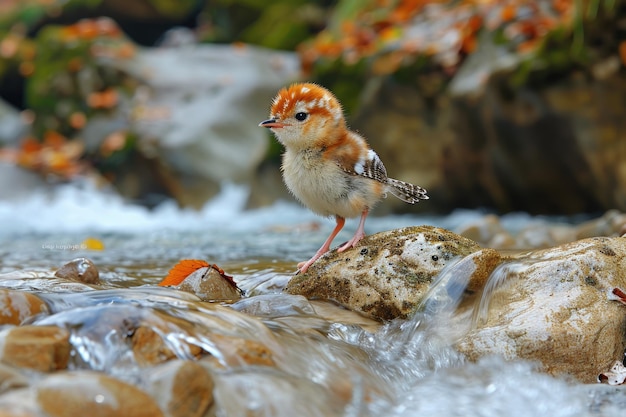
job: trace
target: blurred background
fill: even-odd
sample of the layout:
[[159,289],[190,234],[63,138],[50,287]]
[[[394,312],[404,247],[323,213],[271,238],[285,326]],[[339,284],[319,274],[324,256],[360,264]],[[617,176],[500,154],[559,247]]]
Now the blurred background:
[[0,0],[0,200],[11,200],[73,182],[88,181],[103,189],[112,189],[130,203],[152,208],[174,199],[180,207],[201,208],[219,193],[223,184],[241,184],[249,190],[245,204],[249,208],[263,207],[289,197],[279,175],[281,147],[257,124],[268,116],[270,101],[280,87],[299,80],[315,81],[334,91],[344,105],[350,126],[365,135],[386,164],[389,175],[427,188],[432,200],[413,207],[388,198],[378,213],[422,211],[443,215],[459,208],[484,208],[500,213],[519,211],[535,214],[599,214],[611,209],[626,210],[626,8],[621,0],[343,0],[337,1],[261,0]]

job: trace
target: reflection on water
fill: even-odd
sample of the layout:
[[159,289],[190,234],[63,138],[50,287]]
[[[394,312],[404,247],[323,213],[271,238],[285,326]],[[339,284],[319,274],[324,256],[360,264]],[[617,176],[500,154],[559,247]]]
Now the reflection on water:
[[[150,214],[134,214],[137,228],[127,233],[117,227],[91,230],[89,226],[73,230],[47,223],[42,233],[22,214],[16,215],[26,222],[22,234],[14,223],[0,239],[0,288],[19,289],[39,294],[49,304],[52,314],[32,320],[36,324],[55,324],[69,329],[75,353],[69,366],[73,369],[97,369],[136,384],[142,378],[142,368],[153,361],[153,352],[138,347],[137,336],[152,337],[162,345],[156,354],[200,359],[214,374],[217,416],[257,415],[262,416],[580,416],[612,416],[626,408],[625,390],[601,385],[582,385],[538,373],[534,364],[491,358],[468,364],[451,346],[458,329],[448,329],[446,316],[459,300],[460,289],[465,287],[473,262],[461,260],[445,269],[431,290],[422,310],[408,320],[379,324],[330,304],[281,293],[298,261],[309,257],[332,228],[332,222],[316,218],[294,206],[284,205],[279,219],[275,209],[246,214],[239,211],[228,213],[209,208],[203,216],[167,209],[150,220]],[[248,297],[232,304],[212,304],[199,301],[194,295],[155,286],[175,263],[184,258],[202,259],[217,264],[235,279]],[[53,277],[56,268],[81,255],[90,258],[100,270],[101,286],[70,283]],[[370,219],[368,232],[425,223],[451,227],[460,221],[458,215],[445,218],[420,218],[404,216]],[[104,251],[87,251],[77,245],[90,235],[104,242]],[[299,231],[298,222],[321,221],[321,229]],[[249,356],[241,356],[239,347],[247,346]],[[349,227],[338,238],[349,237],[353,231]],[[491,285],[495,288],[500,284],[495,273]],[[481,319],[484,307],[480,307],[476,318]],[[66,203],[54,203],[66,211]]]

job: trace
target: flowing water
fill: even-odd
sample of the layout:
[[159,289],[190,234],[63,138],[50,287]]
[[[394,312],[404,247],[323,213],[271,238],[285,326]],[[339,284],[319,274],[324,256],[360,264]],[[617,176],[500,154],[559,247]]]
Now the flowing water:
[[[170,203],[151,211],[125,203],[116,197],[88,186],[60,186],[53,194],[37,194],[18,201],[0,202],[0,287],[35,292],[46,300],[53,314],[35,319],[34,324],[56,324],[72,329],[72,369],[96,369],[141,385],[142,369],[123,340],[129,321],[144,323],[167,334],[167,345],[180,358],[192,358],[189,343],[201,347],[219,363],[221,370],[214,373],[217,416],[257,415],[284,416],[614,416],[626,410],[624,390],[604,385],[587,385],[539,373],[536,364],[490,357],[473,364],[465,361],[453,348],[446,317],[456,300],[442,301],[441,286],[460,279],[463,264],[442,272],[422,311],[408,320],[399,320],[380,325],[329,304],[280,293],[298,262],[314,252],[333,227],[332,221],[318,218],[292,203],[278,203],[269,208],[245,211],[246,189],[229,185],[200,212],[182,210]],[[175,263],[184,258],[202,259],[219,265],[236,280],[247,296],[232,304],[204,304],[190,294],[155,286]],[[477,212],[457,212],[445,217],[394,216],[368,219],[368,233],[411,225],[430,224],[451,229],[482,215]],[[274,366],[249,364],[221,346],[216,334],[253,340],[271,349]],[[67,261],[84,256],[92,260],[100,270],[101,287],[54,279],[53,272]],[[503,218],[504,225],[512,229],[536,220],[524,215]],[[100,251],[88,250],[82,244],[88,236],[100,240],[106,248]],[[351,221],[336,241],[346,240],[357,225]]]

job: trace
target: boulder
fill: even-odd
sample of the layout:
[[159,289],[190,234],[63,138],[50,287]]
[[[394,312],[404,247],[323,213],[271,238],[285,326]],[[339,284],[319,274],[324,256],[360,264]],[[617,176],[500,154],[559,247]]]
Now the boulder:
[[159,166],[159,172],[173,196],[182,204],[200,207],[215,194],[221,182],[251,180],[267,151],[270,139],[266,130],[258,128],[258,123],[268,117],[268,105],[278,89],[299,76],[299,61],[294,53],[280,52],[251,46],[197,44],[178,48],[140,49],[132,60],[118,59],[114,65],[144,85],[138,89],[133,106],[137,119],[132,128],[140,139],[140,151]]
[[[353,116],[351,124],[365,136],[387,166],[389,176],[421,185],[427,189],[431,198],[428,203],[408,207],[393,199],[385,200],[380,207],[400,211],[447,211],[462,207],[490,207],[500,212],[521,211],[540,214],[573,214],[603,211],[613,209],[626,210],[626,172],[623,168],[622,132],[626,129],[620,100],[626,89],[626,81],[619,71],[602,78],[587,77],[576,71],[558,75],[558,79],[542,73],[543,67],[524,76],[551,82],[519,85],[520,67],[515,64],[486,70],[479,74],[463,70],[479,61],[488,62],[502,55],[500,50],[493,54],[474,54],[465,62],[448,86],[441,85],[432,92],[429,85],[438,86],[437,82],[429,82],[429,73],[413,76],[414,83],[400,83],[395,79],[372,79],[364,83],[361,106]],[[442,73],[434,72],[431,77],[436,80]]]
[[570,374],[584,382],[595,382],[599,374],[609,368],[615,360],[623,357],[626,346],[626,306],[614,300],[613,288],[626,289],[626,238],[604,238],[585,239],[548,249],[529,252],[505,261],[491,274],[476,304],[466,311],[460,310],[449,325],[463,327],[470,319],[473,325],[455,346],[471,360],[487,355],[497,354],[509,359],[519,358],[540,361],[545,371],[554,374]]
[[[306,273],[292,277],[285,290],[291,294],[334,301],[352,310],[380,320],[387,320],[400,317],[405,318],[415,311],[433,280],[446,266],[457,262],[462,258],[481,249],[475,242],[444,229],[428,226],[420,226],[399,229],[367,236],[355,247],[339,254],[334,250],[326,254],[310,267]],[[484,254],[487,259],[499,259],[499,255],[495,251]],[[480,269],[479,273],[488,275],[490,270]],[[495,266],[494,261],[487,264]],[[481,280],[478,276],[473,280]]]

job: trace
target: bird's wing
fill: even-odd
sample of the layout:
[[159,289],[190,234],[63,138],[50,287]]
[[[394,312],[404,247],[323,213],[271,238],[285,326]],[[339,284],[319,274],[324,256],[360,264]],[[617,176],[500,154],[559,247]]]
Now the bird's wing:
[[378,156],[373,150],[369,150],[365,157],[358,159],[355,164],[340,164],[340,165],[344,171],[350,174],[372,179],[386,184],[388,179],[386,169],[384,165]]

